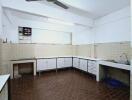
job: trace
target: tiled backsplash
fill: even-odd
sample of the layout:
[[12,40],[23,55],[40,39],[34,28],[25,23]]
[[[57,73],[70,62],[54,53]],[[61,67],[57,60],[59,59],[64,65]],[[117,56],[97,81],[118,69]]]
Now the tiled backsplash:
[[59,44],[61,45],[47,44],[36,44],[34,45],[35,47],[35,57],[46,57],[61,56],[72,56],[72,45],[63,45]]
[[92,57],[103,59],[115,60],[119,60],[123,53],[125,53],[128,57],[129,60],[130,58],[130,42],[117,42],[113,43],[102,43],[94,44],[82,45],[78,45],[77,48],[76,52],[77,56]]
[[95,44],[96,54],[97,58],[108,59],[112,60],[110,59],[119,60],[120,59],[120,55],[121,57],[124,52],[128,57],[129,60],[130,58],[130,42],[121,42],[119,43],[109,43]]
[[79,45],[61,45],[43,44],[3,44],[0,46],[1,50],[0,51],[3,53],[0,53],[2,58],[0,58],[1,59],[5,60],[21,58],[28,58],[37,57],[60,56],[77,56],[92,57],[104,59],[115,59],[115,60],[120,58],[120,56],[125,52],[130,60],[130,42],[121,42],[119,43],[101,43],[97,44]]
[[92,49],[92,45],[90,44],[88,45],[78,45],[77,48],[76,52],[77,50],[77,56],[91,57]]
[[1,70],[0,71],[7,66],[8,66],[9,62],[9,60],[14,59],[26,58],[39,57],[44,57],[61,56],[72,56],[91,57],[96,57],[102,59],[119,59],[119,57],[123,54],[121,53],[126,53],[129,59],[130,57],[130,42],[122,42],[120,43],[103,43],[97,44],[79,45],[63,45],[45,44],[1,44],[0,47],[0,66],[1,66],[0,68]]

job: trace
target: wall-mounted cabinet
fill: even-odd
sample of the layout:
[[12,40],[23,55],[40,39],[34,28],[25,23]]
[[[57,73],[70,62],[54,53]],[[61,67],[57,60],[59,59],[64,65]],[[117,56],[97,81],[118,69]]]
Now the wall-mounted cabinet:
[[32,28],[28,27],[20,27],[19,25],[18,29],[19,37],[19,43],[31,43],[31,38],[32,32]]

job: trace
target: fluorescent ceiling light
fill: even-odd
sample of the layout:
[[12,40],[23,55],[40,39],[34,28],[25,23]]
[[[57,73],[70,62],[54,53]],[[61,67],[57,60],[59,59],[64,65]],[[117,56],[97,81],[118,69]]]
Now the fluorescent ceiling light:
[[61,24],[70,26],[74,26],[75,24],[74,23],[66,22],[64,21],[51,18],[48,18],[48,22],[56,24]]

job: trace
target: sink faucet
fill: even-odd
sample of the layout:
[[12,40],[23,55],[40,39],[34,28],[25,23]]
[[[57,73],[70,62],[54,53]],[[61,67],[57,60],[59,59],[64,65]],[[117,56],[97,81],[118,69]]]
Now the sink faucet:
[[124,55],[126,59],[126,63],[129,64],[129,60],[127,54],[125,53],[121,53],[123,54],[119,57],[122,57]]

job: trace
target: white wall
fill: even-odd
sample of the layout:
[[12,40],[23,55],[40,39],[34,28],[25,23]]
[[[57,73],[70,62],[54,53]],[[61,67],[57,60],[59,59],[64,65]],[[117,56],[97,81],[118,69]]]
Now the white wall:
[[117,42],[130,41],[130,33],[131,35],[130,31],[131,27],[130,29],[130,7],[126,7],[122,9],[118,11],[117,11],[105,16],[95,20],[95,24],[93,28],[82,31],[76,32],[73,34],[73,44],[75,45],[95,43],[102,43]]
[[126,8],[120,10],[116,12],[110,14],[99,19],[95,20],[95,26],[93,30],[95,34],[95,43],[99,43],[114,42],[129,41],[130,41],[130,33],[131,35],[130,30],[130,7],[126,7]]
[[[6,9],[4,7],[3,20],[3,27],[4,33],[2,34],[2,38],[4,39],[8,38],[8,41],[12,41],[14,43],[18,43],[18,26],[32,27],[31,28],[33,29],[32,41],[34,43],[53,43],[66,44],[70,44],[71,42],[71,33],[73,33],[73,44],[84,44],[91,43],[92,40],[93,42],[93,38],[90,37],[94,34],[91,34],[91,29],[88,27],[76,25],[72,26],[65,25],[59,24],[55,24],[47,22],[45,18],[44,18],[40,20],[40,16],[32,15],[25,13],[12,10]],[[90,34],[87,34],[88,33]]]
[[[11,18],[13,25],[12,24],[8,26],[4,26],[4,37],[7,37],[14,42],[18,42],[18,38],[17,27],[20,26],[30,26],[34,28],[46,29],[62,31],[66,32],[73,33],[72,43],[75,45],[82,44],[98,43],[117,42],[126,41],[130,41],[130,8],[128,7],[125,8],[120,10],[116,12],[114,12],[101,18],[95,20],[95,24],[93,28],[94,29],[92,29],[88,27],[86,28],[79,26],[70,27],[61,25],[49,24],[41,22],[30,20],[26,20],[22,18],[20,18],[19,19],[20,15],[18,15],[18,18],[11,17]],[[43,4],[43,5],[42,5],[38,3],[31,3],[29,6],[29,3],[28,3],[23,0],[17,0],[19,1],[14,0],[14,1],[9,3],[8,0],[3,0],[3,6],[8,8],[17,9],[21,11],[28,12],[44,16],[44,15],[56,18],[64,19],[64,20],[73,22],[77,23],[86,24],[91,27],[93,26],[93,21],[88,18],[86,18],[73,14],[69,12],[63,11],[64,10],[54,8],[54,9]],[[38,33],[42,34],[42,30],[38,31],[35,31],[35,34]],[[58,12],[62,14],[54,14],[50,12]],[[40,7],[36,9],[33,8],[37,6],[41,6]],[[17,4],[15,3],[19,3],[18,4],[17,6],[13,6]],[[41,8],[42,6],[44,7],[42,8]],[[6,21],[8,19],[7,17]],[[10,22],[7,23],[10,24]],[[47,11],[48,9],[48,13]]]
[[58,32],[54,31],[44,30],[37,29],[33,29],[32,32],[33,33],[32,36],[32,43],[43,43],[58,44],[71,44],[71,33]]
[[[27,2],[24,0],[12,0],[12,2],[9,1],[11,0],[2,0],[2,6],[7,9],[11,9],[32,14],[39,16],[46,16],[52,18],[58,19],[69,22],[81,24],[86,25],[88,27],[92,27],[93,25],[93,20],[89,18],[83,17],[72,13],[66,10],[57,8],[51,6],[47,6],[46,4],[34,2]],[[21,18],[18,20],[15,18],[10,16],[11,14],[7,13],[9,14],[10,17],[8,17],[4,20],[8,20],[8,23],[7,21],[3,22],[5,23],[4,28],[4,34],[1,36],[5,39],[7,37],[9,41],[16,42],[14,43],[18,42],[18,36],[16,28],[17,30],[18,25],[21,26],[32,26],[34,28],[46,29],[62,31],[72,33],[76,33],[81,31],[85,29],[83,26],[79,26],[69,27],[61,25],[49,24],[41,22],[36,21],[26,20],[20,17],[22,16],[18,14],[17,16]],[[41,35],[42,30],[38,31]],[[64,35],[64,37],[63,39],[69,36]],[[82,43],[86,43],[86,39],[85,38],[85,42]],[[38,33],[35,31],[36,33],[34,34]],[[41,42],[43,41],[38,41]],[[78,40],[77,38],[76,40]],[[61,42],[62,44],[62,41]]]
[[54,7],[47,6],[47,5],[43,3],[31,2],[27,2],[24,0],[11,0],[13,1],[7,0],[2,0],[2,3],[3,7],[14,9],[19,10],[25,12],[27,12],[43,16],[47,16],[53,18],[59,19],[71,22],[78,23],[90,26],[93,26],[93,20],[85,17],[79,16],[70,12],[67,12],[69,11],[63,9],[59,9]]
[[[131,74],[130,79],[130,100],[132,100],[132,56],[131,57],[131,72],[130,76]],[[131,49],[132,49],[132,0],[131,2]],[[131,50],[131,54],[132,54],[132,50]]]
[[72,44],[75,45],[87,44],[91,44],[94,43],[94,34],[92,30],[93,29],[88,29],[86,30],[74,33],[73,33],[72,37],[73,35],[72,40]]
[[[1,0],[0,3],[0,35],[2,33],[2,11]],[[1,37],[2,36],[0,36],[0,37]]]
[[18,17],[14,15],[12,15],[11,11],[9,11],[7,12],[4,8],[3,19],[4,17],[3,22],[3,27],[4,25],[3,29],[4,33],[3,31],[2,38],[5,40],[7,37],[8,41],[12,41],[13,43],[17,43],[19,42],[18,37],[19,39],[18,34],[18,26],[27,27],[31,27],[32,29],[32,43],[53,43],[57,44],[55,43],[62,44],[70,44],[71,42],[71,31],[73,31],[73,27],[72,29],[71,26],[68,26],[56,24],[49,23],[41,21],[41,22],[37,20],[39,19],[29,20],[31,19],[27,20],[26,18],[21,18],[20,15]]

